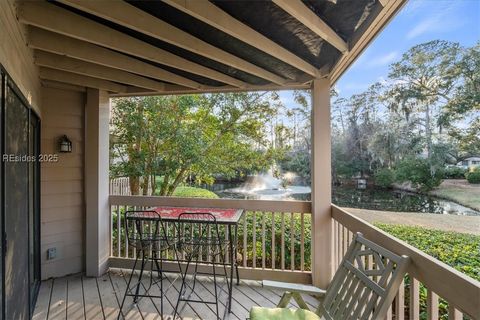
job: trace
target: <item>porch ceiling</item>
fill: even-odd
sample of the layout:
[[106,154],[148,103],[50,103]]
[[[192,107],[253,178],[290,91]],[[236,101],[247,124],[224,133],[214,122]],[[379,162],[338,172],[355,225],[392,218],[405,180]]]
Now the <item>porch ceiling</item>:
[[311,80],[328,76],[333,84],[403,5],[406,0],[302,0],[234,1],[220,0],[104,1],[59,0],[46,2],[28,1],[19,3],[18,16],[20,21],[28,25],[28,46],[35,49],[36,64],[41,68],[40,77],[47,82],[54,81],[108,90],[116,95],[138,95],[201,92],[309,88]]

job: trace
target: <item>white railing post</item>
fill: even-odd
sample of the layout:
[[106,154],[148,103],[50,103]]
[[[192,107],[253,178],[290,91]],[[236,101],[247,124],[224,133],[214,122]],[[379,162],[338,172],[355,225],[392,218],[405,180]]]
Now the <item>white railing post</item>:
[[86,272],[87,276],[100,276],[107,270],[110,247],[109,180],[109,94],[105,91],[94,89],[88,89],[87,92],[85,131],[85,192],[86,214]]
[[312,207],[312,276],[313,284],[322,288],[326,288],[330,281],[333,274],[332,251],[332,228],[331,205],[331,139],[330,116],[330,82],[328,78],[323,79],[314,79],[312,87],[312,101],[311,132],[312,146],[311,175],[312,191],[311,193]]

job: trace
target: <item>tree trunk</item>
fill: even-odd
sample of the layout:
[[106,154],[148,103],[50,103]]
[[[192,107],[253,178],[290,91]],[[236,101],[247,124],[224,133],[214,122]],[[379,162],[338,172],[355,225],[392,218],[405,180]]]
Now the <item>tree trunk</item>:
[[430,108],[428,104],[426,105],[425,114],[425,126],[426,132],[427,152],[427,156],[429,160],[431,158],[432,146],[432,137],[431,126],[430,121],[431,123],[430,114]]
[[177,175],[173,183],[169,186],[168,191],[168,196],[171,196],[180,183],[181,182],[183,181],[185,174],[187,169],[183,167]]
[[129,176],[130,191],[131,195],[139,195],[139,177],[131,176]]
[[152,174],[151,177],[151,181],[150,179],[151,185],[151,195],[155,195],[156,193],[156,178],[155,174]]
[[144,196],[148,195],[149,179],[149,177],[150,176],[146,175],[142,177],[142,195]]
[[433,163],[432,162],[432,134],[431,125],[430,108],[428,104],[426,105],[425,114],[425,124],[426,130],[427,150],[427,157],[429,164],[430,168],[430,172],[432,176],[435,174],[435,168]]
[[161,184],[160,196],[166,196],[167,194],[168,189],[169,177],[168,175],[165,175],[164,178],[162,185]]

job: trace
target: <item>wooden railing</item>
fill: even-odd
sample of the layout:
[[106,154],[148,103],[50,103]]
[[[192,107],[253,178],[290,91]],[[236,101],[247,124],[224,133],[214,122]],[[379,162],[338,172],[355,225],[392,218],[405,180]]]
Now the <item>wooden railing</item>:
[[[128,247],[124,230],[124,214],[126,210],[164,206],[176,206],[204,208],[233,208],[244,209],[246,212],[239,226],[237,263],[240,265],[240,276],[249,279],[267,279],[307,283],[311,283],[311,267],[310,263],[311,251],[311,203],[304,201],[282,201],[184,198],[147,196],[124,196],[110,195],[111,234],[110,259],[110,267],[122,267],[131,264],[131,259],[135,258],[136,253]],[[222,236],[229,237],[226,228],[221,230]],[[166,226],[169,233],[175,232],[172,227]],[[228,263],[229,255],[227,251],[224,258]],[[173,257],[173,252],[166,253],[167,257]]]
[[[304,283],[311,283],[310,249],[311,245],[311,202],[295,201],[209,199],[140,196],[110,196],[111,238],[111,250],[110,267],[131,267],[135,252],[128,248],[123,230],[123,213],[129,209],[162,206],[180,206],[206,208],[240,208],[247,210],[239,229],[237,260],[240,266],[240,277],[247,279],[268,279]],[[480,283],[417,249],[401,241],[337,206],[332,205],[333,231],[332,235],[333,255],[333,267],[337,268],[355,232],[361,232],[367,238],[400,255],[408,255],[411,260],[407,274],[388,313],[387,319],[401,320],[406,319],[480,319]],[[228,236],[225,230],[223,235]]]
[[355,232],[360,232],[368,239],[380,244],[387,249],[399,255],[406,255],[410,257],[411,262],[408,268],[408,273],[398,292],[394,302],[388,313],[387,319],[401,320],[406,319],[448,319],[452,320],[465,319],[480,319],[480,283],[417,249],[397,239],[337,206],[332,205],[333,227],[333,262],[336,270]]

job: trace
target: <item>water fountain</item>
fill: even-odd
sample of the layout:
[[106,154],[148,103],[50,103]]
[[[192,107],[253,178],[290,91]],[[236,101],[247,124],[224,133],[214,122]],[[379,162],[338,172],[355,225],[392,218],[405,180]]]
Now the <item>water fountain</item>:
[[225,193],[233,194],[243,198],[267,200],[291,200],[299,198],[305,198],[310,194],[311,190],[309,186],[289,185],[296,180],[296,174],[291,172],[287,172],[281,175],[281,178],[274,177],[273,170],[270,170],[266,173],[260,174],[248,177],[245,183],[236,188],[224,190]]

